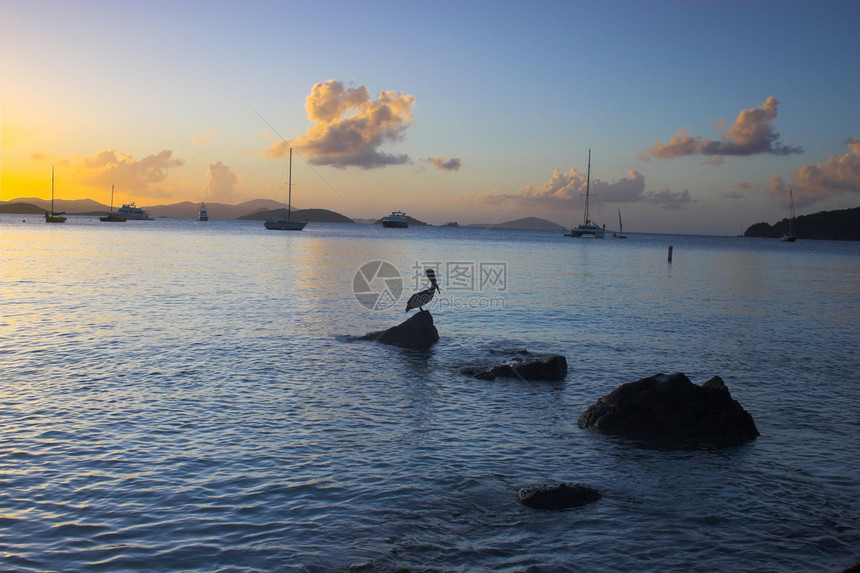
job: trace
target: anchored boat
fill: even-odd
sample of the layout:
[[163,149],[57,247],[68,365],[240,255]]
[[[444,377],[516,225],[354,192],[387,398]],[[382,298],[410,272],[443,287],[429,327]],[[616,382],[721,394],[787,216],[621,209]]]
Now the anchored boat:
[[573,228],[568,236],[579,238],[604,238],[605,234],[605,230],[590,219],[589,214],[590,182],[590,157],[591,153],[589,149],[587,176],[587,184],[585,200],[584,218],[583,223]]
[[307,222],[299,221],[295,221],[291,219],[291,176],[292,154],[292,148],[290,148],[289,159],[288,195],[288,219],[278,218],[274,218],[267,220],[264,224],[265,228],[271,230],[290,230],[301,231],[307,224]]

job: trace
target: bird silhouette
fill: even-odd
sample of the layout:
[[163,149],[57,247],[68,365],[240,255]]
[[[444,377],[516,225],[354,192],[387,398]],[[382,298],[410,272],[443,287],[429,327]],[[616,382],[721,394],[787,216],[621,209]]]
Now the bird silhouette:
[[405,311],[407,312],[411,309],[418,308],[423,312],[423,306],[429,303],[434,298],[434,291],[441,292],[433,269],[428,268],[424,271],[431,284],[430,288],[420,291],[414,294],[408,299]]

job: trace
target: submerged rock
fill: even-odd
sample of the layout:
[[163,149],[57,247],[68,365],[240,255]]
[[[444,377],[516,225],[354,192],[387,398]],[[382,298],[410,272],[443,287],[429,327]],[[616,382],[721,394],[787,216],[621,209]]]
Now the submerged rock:
[[361,340],[373,340],[379,342],[408,348],[421,349],[427,349],[440,339],[434,323],[433,318],[429,311],[423,309],[402,323],[383,331],[369,333],[359,338]]
[[[464,369],[463,372],[483,380],[493,380],[497,377],[515,377],[527,380],[563,380],[567,373],[567,363],[564,355],[551,354],[542,357],[529,360],[517,358],[509,362],[502,363],[488,368],[472,369]],[[527,354],[527,350],[522,352]]]
[[559,510],[574,507],[579,507],[600,499],[601,495],[597,490],[585,485],[561,482],[553,485],[544,484],[521,489],[517,492],[519,501],[525,505],[537,509],[544,509]]
[[694,385],[682,372],[669,375],[659,374],[622,385],[587,408],[577,421],[581,428],[593,428],[606,432],[640,440],[658,442],[685,447],[701,443],[722,446],[739,445],[755,438],[759,433],[752,418],[730,394],[723,381],[715,376],[700,386]]

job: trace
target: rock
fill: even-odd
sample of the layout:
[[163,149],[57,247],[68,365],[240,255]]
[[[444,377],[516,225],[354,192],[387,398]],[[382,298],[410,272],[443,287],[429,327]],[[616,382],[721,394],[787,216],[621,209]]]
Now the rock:
[[562,355],[553,354],[530,360],[517,359],[481,370],[467,370],[463,371],[483,380],[493,380],[497,377],[515,377],[527,380],[563,380],[567,373],[567,365],[566,358]]
[[592,428],[634,439],[686,447],[700,443],[722,446],[739,445],[755,438],[759,433],[751,416],[731,396],[723,381],[718,377],[713,377],[701,386],[694,385],[683,373],[668,375],[660,374],[622,385],[587,408],[577,421],[581,428]]
[[383,331],[369,333],[359,338],[361,340],[373,340],[387,344],[416,349],[427,349],[440,339],[434,323],[433,318],[429,311],[423,310],[413,315],[402,323]]
[[525,505],[537,509],[546,509],[559,510],[574,507],[579,507],[600,499],[601,495],[597,490],[585,485],[561,482],[553,485],[544,484],[521,489],[517,492],[519,501]]

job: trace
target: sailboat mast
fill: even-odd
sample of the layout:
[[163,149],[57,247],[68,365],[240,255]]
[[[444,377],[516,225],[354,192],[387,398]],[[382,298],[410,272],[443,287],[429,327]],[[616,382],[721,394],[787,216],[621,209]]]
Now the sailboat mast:
[[114,189],[114,185],[112,183],[111,199],[110,214],[114,213],[112,207],[113,203]]
[[288,220],[291,220],[291,176],[292,154],[292,148],[290,148],[289,153],[289,164],[288,187]]
[[54,169],[52,165],[52,173],[51,188],[52,192],[51,203],[51,214],[53,217],[54,211]]
[[794,208],[793,203],[793,189],[790,189],[790,208],[789,229],[789,233],[793,233]]
[[584,224],[588,224],[590,220],[589,217],[589,204],[590,182],[590,155],[591,153],[589,148],[588,160],[587,175],[587,181],[586,198],[584,214]]

